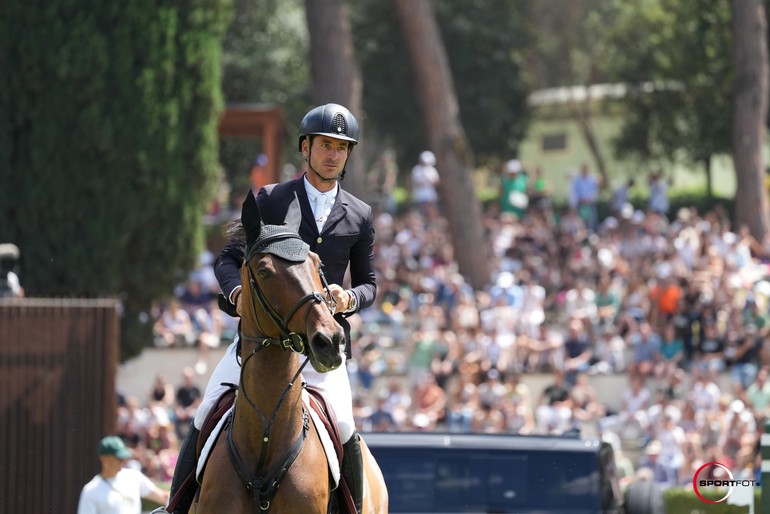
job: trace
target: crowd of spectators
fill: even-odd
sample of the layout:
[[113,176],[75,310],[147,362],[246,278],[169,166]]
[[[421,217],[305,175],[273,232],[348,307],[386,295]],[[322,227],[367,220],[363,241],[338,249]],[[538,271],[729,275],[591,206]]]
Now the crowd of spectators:
[[[702,214],[689,207],[670,214],[659,196],[668,190],[660,175],[654,178],[656,197],[648,209],[637,210],[626,201],[616,201],[612,215],[599,220],[595,206],[590,171],[582,169],[581,197],[558,211],[541,188],[536,200],[513,212],[493,203],[484,209],[484,226],[490,246],[483,251],[494,269],[491,286],[475,291],[458,271],[450,238],[453,233],[435,198],[405,207],[377,209],[375,257],[379,293],[374,306],[353,317],[354,360],[349,363],[357,422],[361,431],[445,430],[453,432],[544,434],[582,433],[612,442],[621,473],[628,478],[639,468],[648,468],[663,487],[687,484],[702,463],[717,461],[729,467],[737,477],[754,477],[759,468],[759,440],[770,403],[770,318],[768,314],[770,241],[755,241],[745,227],[733,227],[721,206]],[[129,440],[153,451],[145,466],[167,477],[182,426],[191,413],[157,385],[143,410],[129,400],[121,408],[121,426]],[[157,344],[201,345],[205,322],[190,330],[201,309],[232,332],[233,322],[221,316],[211,298],[217,285],[198,276],[204,295],[192,283],[162,310]],[[615,376],[625,384],[620,405],[609,405],[590,382],[597,375]],[[527,374],[551,374],[550,384],[535,398],[527,384]],[[136,431],[150,417],[160,420],[154,430]],[[187,324],[181,336],[173,330],[176,323]],[[188,321],[177,321],[177,311],[187,312]]]
[[[661,486],[688,485],[701,464],[718,460],[739,475],[754,478],[759,469],[759,440],[770,400],[770,343],[768,318],[770,241],[754,241],[745,226],[734,228],[722,207],[701,214],[689,207],[668,215],[667,182],[659,173],[650,178],[651,200],[647,210],[634,209],[627,201],[619,202],[612,215],[598,220],[591,172],[584,168],[574,177],[586,183],[564,211],[556,212],[550,201],[529,202],[521,214],[492,205],[485,210],[484,222],[489,242],[488,257],[495,270],[491,287],[475,291],[458,272],[450,239],[452,231],[437,205],[377,214],[376,258],[379,290],[375,307],[361,313],[354,376],[360,396],[356,410],[361,430],[434,430],[550,434],[574,432],[603,438],[614,444],[621,471],[629,477],[639,467],[649,468]],[[620,405],[609,405],[590,383],[594,375],[614,375],[625,384]],[[528,373],[552,373],[552,382],[535,398],[525,383]]]
[[166,301],[157,303],[154,307],[153,316],[156,320],[153,329],[155,346],[163,348],[172,347],[197,347],[198,355],[194,370],[199,375],[206,374],[209,366],[208,359],[209,349],[218,347],[222,343],[229,344],[237,329],[237,321],[223,313],[218,306],[217,299],[219,287],[213,272],[213,254],[206,250],[201,255],[198,268],[190,274],[185,283],[181,284]]
[[144,398],[133,396],[118,395],[118,434],[134,453],[135,458],[144,473],[154,481],[170,483],[175,467],[181,441],[187,436],[193,417],[202,397],[202,393],[195,380],[196,374],[192,367],[186,367],[181,370],[181,376],[177,385],[169,382],[164,373],[159,373],[148,387]]

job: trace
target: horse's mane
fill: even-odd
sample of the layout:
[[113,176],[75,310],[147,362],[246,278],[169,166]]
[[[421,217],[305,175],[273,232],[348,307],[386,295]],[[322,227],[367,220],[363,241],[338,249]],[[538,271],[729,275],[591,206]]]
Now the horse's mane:
[[235,240],[241,243],[246,244],[246,234],[244,228],[240,219],[230,221],[225,224],[225,233],[229,239]]

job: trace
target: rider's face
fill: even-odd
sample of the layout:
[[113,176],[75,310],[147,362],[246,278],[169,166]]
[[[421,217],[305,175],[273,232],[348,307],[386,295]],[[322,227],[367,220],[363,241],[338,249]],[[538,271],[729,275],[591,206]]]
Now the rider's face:
[[326,136],[318,136],[311,137],[312,147],[308,145],[308,139],[303,140],[302,147],[303,156],[307,159],[309,155],[309,164],[318,174],[327,179],[333,179],[341,173],[345,166],[349,154],[350,142]]

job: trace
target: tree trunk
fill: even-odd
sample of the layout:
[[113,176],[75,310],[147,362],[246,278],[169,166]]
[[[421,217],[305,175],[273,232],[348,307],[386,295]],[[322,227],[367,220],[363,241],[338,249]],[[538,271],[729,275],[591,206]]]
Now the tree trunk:
[[712,163],[712,156],[708,156],[703,158],[703,162],[705,174],[706,182],[706,191],[708,199],[713,199],[713,190]]
[[[362,101],[362,82],[360,70],[354,56],[351,27],[348,15],[346,2],[339,0],[305,0],[305,9],[310,41],[310,49],[312,88],[312,99],[315,106],[331,102],[344,105],[355,115],[361,125],[363,136]],[[347,173],[344,182],[345,189],[362,199],[367,200],[367,196],[363,154],[360,148],[351,154],[346,167]],[[365,141],[359,139],[361,145]]]
[[437,167],[441,178],[438,189],[443,210],[451,227],[455,257],[459,266],[459,271],[473,287],[478,288],[488,285],[491,275],[487,251],[488,245],[485,240],[480,206],[476,198],[472,177],[472,153],[460,122],[459,109],[446,54],[430,0],[394,0],[416,80],[430,148],[437,157]]
[[[591,104],[592,100],[588,92],[586,98],[582,101],[573,97],[570,101],[570,105],[573,118],[577,123],[581,133],[593,157],[596,164],[597,170],[601,178],[600,187],[602,190],[610,188],[610,183],[603,151],[597,138],[591,122]],[[590,91],[590,85],[587,85],[585,90]]]
[[738,225],[746,224],[755,239],[762,240],[770,225],[770,206],[764,180],[765,172],[762,151],[766,130],[768,103],[769,73],[766,18],[763,0],[730,0],[733,19],[733,55],[735,74],[734,99],[735,110],[732,139],[733,157],[737,180],[735,216]]

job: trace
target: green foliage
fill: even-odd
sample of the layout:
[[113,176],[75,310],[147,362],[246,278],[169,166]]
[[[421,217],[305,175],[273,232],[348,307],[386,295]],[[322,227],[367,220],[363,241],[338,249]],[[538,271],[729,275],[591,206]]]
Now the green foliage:
[[713,2],[706,0],[648,0],[641,2],[627,2],[616,0],[617,18],[608,35],[608,53],[605,70],[612,80],[625,83],[629,86],[628,96],[624,101],[628,118],[615,147],[620,157],[636,156],[645,159],[669,158],[677,153],[693,162],[701,162],[713,155],[730,151],[732,112],[732,91],[730,7],[728,2]]
[[119,296],[124,302],[122,357],[134,356],[150,339],[146,313],[152,301],[165,295],[193,267],[202,243],[201,217],[211,197],[217,168],[217,121],[222,107],[220,81],[221,38],[230,9],[230,0],[198,0],[181,3],[138,0],[128,3],[56,0],[34,5],[17,0],[6,3],[0,13],[0,62],[6,71],[0,96],[0,241],[12,241],[21,247],[21,276],[28,296]]
[[528,25],[528,3],[505,0],[480,0],[460,2],[448,0],[436,3],[436,10],[456,87],[462,122],[471,145],[481,164],[492,158],[515,156],[519,141],[523,138],[529,117],[526,101],[530,89],[524,70],[524,58],[533,38]]
[[378,139],[398,147],[397,156],[401,170],[409,170],[416,161],[416,157],[427,145],[422,118],[409,57],[395,9],[392,3],[373,0],[356,1],[351,13],[355,52],[364,78],[363,105],[366,113],[365,126],[368,146]]
[[[479,161],[515,155],[518,143],[523,136],[528,117],[526,102],[528,87],[523,67],[524,53],[532,38],[527,21],[527,4],[508,0],[477,0],[462,2],[440,0],[434,3],[443,41],[447,52],[464,128]],[[353,18],[355,47],[365,80],[364,99],[368,134],[391,141],[398,150],[401,169],[409,169],[416,161],[416,156],[426,148],[426,138],[409,58],[395,11],[391,3],[374,0],[363,0],[355,3]]]
[[607,79],[602,74],[602,66],[607,50],[604,43],[607,27],[614,23],[615,10],[611,2],[604,0],[562,0],[560,1],[534,2],[530,7],[532,14],[528,22],[534,26],[535,40],[529,60],[536,88],[549,88],[576,85],[589,85],[603,82]]
[[[310,70],[308,56],[307,30],[304,13],[304,3],[300,0],[234,0],[234,9],[237,15],[232,18],[224,38],[223,72],[222,87],[227,103],[277,104],[282,106],[287,124],[285,159],[290,161],[297,156],[296,146],[292,144],[296,135],[299,121],[309,107]],[[237,188],[248,187],[248,174],[261,142],[234,138],[222,139],[220,158],[229,182]]]
[[[683,488],[671,488],[664,491],[664,497],[665,513],[714,514],[747,514],[749,510],[748,506],[729,505],[724,502],[717,504],[710,504],[703,501],[698,498],[691,487]],[[720,499],[724,496],[724,492],[714,491],[706,491],[702,493],[705,498],[714,501]],[[761,497],[761,489],[757,487],[754,491],[754,498],[755,510],[759,509]]]

